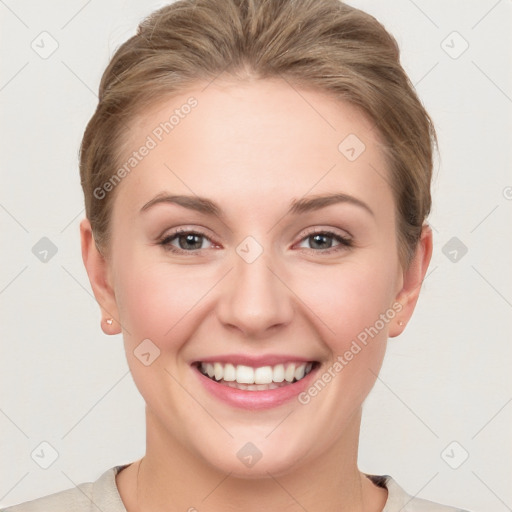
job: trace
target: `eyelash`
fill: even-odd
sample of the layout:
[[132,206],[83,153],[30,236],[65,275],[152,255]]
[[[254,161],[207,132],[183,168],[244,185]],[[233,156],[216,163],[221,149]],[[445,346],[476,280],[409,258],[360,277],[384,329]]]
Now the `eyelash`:
[[[305,250],[326,255],[353,247],[353,241],[350,237],[345,237],[329,230],[312,230],[303,236],[300,241],[301,242],[316,235],[323,235],[334,239],[339,242],[339,245],[323,250],[307,249]],[[194,249],[189,251],[178,248],[171,245],[170,242],[179,237],[185,235],[197,235],[206,239],[212,242],[207,235],[199,231],[179,229],[168,235],[167,235],[158,242],[164,249],[177,254],[181,254],[190,256],[199,255],[197,253],[206,249]]]

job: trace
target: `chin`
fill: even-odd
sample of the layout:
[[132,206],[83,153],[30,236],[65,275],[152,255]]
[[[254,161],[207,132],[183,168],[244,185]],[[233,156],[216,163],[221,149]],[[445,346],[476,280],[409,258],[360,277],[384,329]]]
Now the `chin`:
[[[201,447],[198,454],[209,466],[222,473],[228,473],[233,477],[243,479],[262,479],[286,474],[297,468],[298,463],[303,464],[307,453],[302,442],[299,446],[292,442],[283,444],[282,440],[272,440],[266,439],[262,436],[262,440],[246,441],[238,441],[242,438],[238,436],[236,440],[231,439],[229,443],[219,442],[213,451],[207,447]],[[250,439],[249,435],[243,439]],[[255,439],[254,432],[251,437]]]

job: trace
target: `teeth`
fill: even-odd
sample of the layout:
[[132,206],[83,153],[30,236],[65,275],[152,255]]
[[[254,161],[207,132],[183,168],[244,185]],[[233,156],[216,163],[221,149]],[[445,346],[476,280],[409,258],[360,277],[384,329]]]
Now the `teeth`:
[[221,364],[219,363],[214,363],[214,376],[216,380],[218,380],[222,379],[223,375],[223,368]]
[[252,390],[261,389],[274,389],[272,383],[282,383],[285,381],[289,383],[300,380],[306,376],[312,369],[314,363],[296,363],[278,364],[274,366],[265,366],[255,368],[243,365],[223,364],[219,362],[213,363],[201,363],[200,366],[202,373],[217,381],[223,380],[227,383],[232,383],[232,387],[236,386],[240,389],[247,389],[247,387]]
[[226,364],[224,367],[224,372],[223,379],[226,381],[231,382],[236,380],[236,370],[233,364]]
[[287,382],[291,382],[294,380],[295,370],[295,365],[293,364],[289,364],[286,368],[285,372],[284,373],[284,377]]
[[284,371],[284,366],[283,364],[279,364],[273,367],[273,382],[279,383],[284,381],[285,372]]
[[254,384],[254,369],[251,367],[240,365],[236,366],[236,382],[243,384]]
[[300,380],[301,379],[304,377],[306,365],[304,364],[296,368],[295,373],[294,375],[296,380]]
[[283,386],[275,383],[265,384],[267,385],[257,384],[253,385],[239,384],[235,382],[225,382],[225,385],[237,389],[245,390],[250,391],[262,391],[276,389]]
[[270,384],[273,380],[273,372],[272,367],[268,366],[263,367],[255,368],[254,375],[254,384]]

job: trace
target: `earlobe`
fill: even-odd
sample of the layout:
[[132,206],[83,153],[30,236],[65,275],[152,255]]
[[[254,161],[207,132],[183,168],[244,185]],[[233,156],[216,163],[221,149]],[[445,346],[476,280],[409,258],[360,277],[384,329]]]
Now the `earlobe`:
[[402,333],[411,317],[414,311],[418,299],[422,284],[432,257],[433,237],[431,227],[424,223],[420,238],[417,245],[416,250],[408,268],[403,271],[403,285],[396,297],[396,302],[401,304],[402,307],[400,312],[397,316],[396,322],[390,328],[389,333],[389,337],[395,337]]
[[102,316],[101,327],[105,334],[117,334],[121,332],[121,328],[118,319],[118,310],[114,292],[109,277],[109,268],[107,259],[101,254],[96,245],[93,235],[90,221],[86,218],[81,221],[80,226],[81,245],[82,257],[94,295],[100,307]]

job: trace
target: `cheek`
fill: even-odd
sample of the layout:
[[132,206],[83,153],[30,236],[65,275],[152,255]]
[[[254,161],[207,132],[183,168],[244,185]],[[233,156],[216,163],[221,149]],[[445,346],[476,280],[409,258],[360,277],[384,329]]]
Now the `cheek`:
[[321,410],[328,411],[329,419],[322,433],[326,436],[336,437],[340,435],[340,425],[347,422],[363,403],[373,386],[380,370],[385,353],[388,329],[396,314],[392,307],[395,275],[383,260],[380,265],[377,260],[371,265],[347,261],[345,265],[327,269],[315,279],[315,287],[310,287],[310,292],[306,295],[306,287],[302,288],[302,293],[308,297],[306,304],[316,315],[315,325],[317,331],[321,332],[323,341],[330,354],[329,359],[321,370],[317,378],[305,392],[299,397],[302,404],[309,405],[315,413],[321,414]]
[[174,386],[173,377],[182,382],[186,375],[186,367],[181,364],[182,350],[201,323],[204,314],[202,298],[215,283],[210,271],[209,277],[193,269],[167,264],[161,260],[148,262],[142,258],[131,257],[124,260],[119,268],[116,292],[120,319],[124,329],[123,333],[124,345],[128,364],[136,386],[148,405],[154,410],[172,410],[180,400],[187,403],[187,396],[180,394],[180,386]]
[[[322,330],[325,334],[325,339],[334,358],[351,350],[357,353],[359,360],[375,357],[378,359],[382,354],[382,339],[386,341],[389,325],[397,313],[392,307],[396,277],[393,273],[391,263],[387,265],[383,259],[380,263],[376,260],[372,264],[359,261],[347,262],[338,266],[327,267],[317,273],[313,286],[306,287],[302,282],[302,296],[308,297],[306,304],[318,317],[317,325],[323,325]],[[358,352],[357,345],[365,349]]]
[[200,298],[205,295],[211,286],[212,276],[202,275],[178,265],[168,265],[161,261],[148,262],[142,258],[125,258],[120,267],[117,278],[116,295],[121,321],[126,330],[124,335],[130,344],[139,343],[143,339],[149,338],[162,349],[172,348],[177,350],[181,341],[187,338],[183,330],[191,324],[187,321],[192,312],[196,314],[200,309]]

